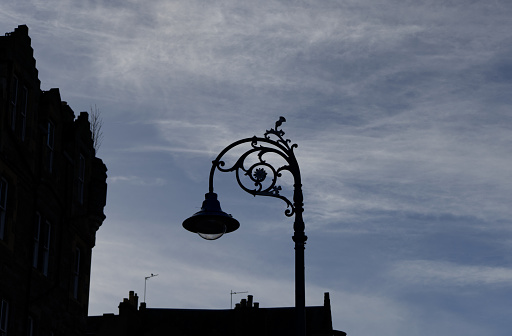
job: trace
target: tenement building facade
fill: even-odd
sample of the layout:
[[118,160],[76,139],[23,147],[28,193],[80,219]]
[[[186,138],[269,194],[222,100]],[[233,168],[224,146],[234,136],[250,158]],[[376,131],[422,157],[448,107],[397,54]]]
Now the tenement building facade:
[[27,26],[21,25],[13,31],[0,37],[0,336],[11,335],[46,336],[83,335],[88,311],[91,253],[95,243],[95,235],[105,218],[103,210],[106,203],[106,166],[96,156],[87,112],[81,112],[77,118],[72,109],[62,100],[58,88],[42,92]]

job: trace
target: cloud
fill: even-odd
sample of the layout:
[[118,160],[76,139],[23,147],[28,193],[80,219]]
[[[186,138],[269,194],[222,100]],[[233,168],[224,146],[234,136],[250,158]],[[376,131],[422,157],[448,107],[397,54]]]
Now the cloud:
[[[265,0],[256,2],[223,1],[81,1],[21,1],[1,3],[0,16],[6,32],[23,23],[28,24],[43,88],[60,87],[63,98],[74,108],[87,110],[95,103],[105,112],[105,134],[102,155],[109,168],[108,218],[99,232],[94,254],[91,305],[96,314],[116,309],[118,303],[131,289],[141,293],[145,274],[161,273],[151,281],[148,294],[152,305],[199,308],[228,306],[230,289],[252,291],[264,306],[293,305],[290,260],[281,257],[290,245],[272,244],[288,238],[292,225],[283,225],[283,202],[241,197],[233,176],[215,175],[216,190],[227,182],[221,203],[246,221],[234,238],[227,237],[214,245],[204,245],[179,231],[181,220],[199,208],[212,160],[224,147],[239,139],[264,134],[282,114],[288,121],[281,127],[294,144],[302,175],[309,257],[317,262],[317,274],[308,274],[308,302],[316,302],[325,286],[331,293],[335,324],[350,334],[367,335],[483,334],[504,335],[511,329],[502,293],[511,282],[506,257],[510,252],[511,244],[499,242],[510,230],[512,188],[510,64],[510,20],[512,9],[508,1],[438,1],[406,2],[344,1],[298,2]],[[291,182],[283,176],[283,194],[290,195]],[[482,294],[471,301],[465,294],[467,289]]]
[[425,286],[436,286],[449,287],[454,286],[458,287],[463,286],[512,286],[512,269],[504,267],[495,267],[476,265],[463,265],[451,262],[424,260],[407,260],[395,264],[390,271],[390,275],[402,282],[404,282],[409,285],[413,284]]
[[136,176],[108,176],[108,183],[112,183],[114,184],[121,183],[134,185],[138,186],[149,187],[159,187],[163,186],[167,184],[166,180],[162,178],[152,178]]

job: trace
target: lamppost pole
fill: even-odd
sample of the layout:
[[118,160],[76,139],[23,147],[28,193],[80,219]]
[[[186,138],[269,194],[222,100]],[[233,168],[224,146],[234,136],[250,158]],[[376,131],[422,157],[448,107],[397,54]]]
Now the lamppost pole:
[[[222,211],[213,187],[214,174],[217,170],[221,172],[235,172],[238,184],[245,191],[255,196],[267,196],[282,199],[288,205],[284,215],[290,217],[294,216],[294,234],[292,238],[295,243],[295,293],[296,331],[298,336],[306,336],[305,303],[305,272],[304,251],[307,238],[303,218],[303,198],[300,171],[294,152],[297,145],[282,137],[286,133],[278,128],[286,121],[284,117],[280,117],[273,128],[265,132],[263,137],[256,137],[241,139],[227,146],[212,163],[209,179],[209,191],[206,195],[201,210],[183,222],[184,228],[199,235],[205,239],[212,240],[220,238],[223,234],[235,231],[240,226],[239,222],[230,215]],[[279,192],[283,189],[276,183],[284,171],[291,174],[294,182],[293,189],[293,202]],[[227,166],[223,158],[231,149],[244,145],[248,147],[232,166]],[[277,166],[271,164],[267,159],[277,158],[279,163],[284,160],[285,164]],[[251,184],[250,188],[247,184]]]
[[294,234],[292,238],[295,243],[295,295],[297,335],[306,336],[305,325],[305,249],[305,245],[307,238],[305,234],[305,225],[302,217],[303,207],[303,199],[301,185],[294,185],[294,201],[295,211]]

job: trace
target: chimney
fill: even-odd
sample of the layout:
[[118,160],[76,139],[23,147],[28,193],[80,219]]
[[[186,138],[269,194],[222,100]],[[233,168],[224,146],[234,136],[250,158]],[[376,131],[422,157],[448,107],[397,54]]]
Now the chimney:
[[324,295],[324,307],[329,307],[330,309],[330,301],[329,292],[325,292]]
[[122,302],[119,305],[119,315],[123,315],[128,312],[137,311],[138,307],[137,308],[138,301],[138,297],[136,293],[133,292],[135,291],[130,291],[129,294],[129,298],[124,298]]
[[259,308],[259,302],[254,302],[253,299],[253,295],[249,295],[248,294],[247,299],[241,299],[240,303],[236,303],[235,305],[235,309],[242,309]]
[[132,306],[136,308],[137,308],[138,304],[138,296],[134,291],[130,291],[129,294],[129,301]]
[[28,26],[24,25],[20,25],[16,28],[15,29],[15,33],[19,33],[21,35],[28,37],[28,33],[29,31]]
[[324,323],[326,327],[329,330],[333,330],[332,327],[332,322],[331,305],[330,301],[329,292],[325,292],[324,295]]

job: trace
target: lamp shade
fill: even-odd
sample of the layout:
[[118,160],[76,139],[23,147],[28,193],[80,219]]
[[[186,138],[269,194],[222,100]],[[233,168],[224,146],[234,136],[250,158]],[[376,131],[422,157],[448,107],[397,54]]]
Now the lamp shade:
[[183,227],[190,232],[197,233],[203,238],[209,240],[214,240],[219,238],[224,234],[237,230],[240,226],[239,222],[230,215],[221,210],[220,203],[217,199],[217,193],[210,192],[206,194],[200,211],[194,214],[183,222]]

